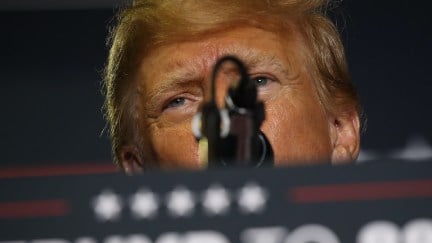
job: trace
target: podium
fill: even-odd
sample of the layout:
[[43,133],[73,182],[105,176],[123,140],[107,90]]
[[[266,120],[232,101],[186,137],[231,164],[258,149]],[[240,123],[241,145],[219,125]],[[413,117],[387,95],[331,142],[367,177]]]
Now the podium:
[[199,172],[167,172],[155,171],[136,176],[126,176],[112,169],[88,170],[71,170],[60,173],[39,173],[10,176],[3,175],[0,180],[0,243],[10,242],[23,243],[67,243],[71,242],[88,243],[104,242],[109,243],[125,242],[136,243],[196,243],[200,242],[219,243],[235,242],[246,243],[346,243],[351,242],[364,243],[383,242],[430,243],[432,238],[432,161],[417,162],[401,161],[378,161],[358,165],[249,169],[218,169]]

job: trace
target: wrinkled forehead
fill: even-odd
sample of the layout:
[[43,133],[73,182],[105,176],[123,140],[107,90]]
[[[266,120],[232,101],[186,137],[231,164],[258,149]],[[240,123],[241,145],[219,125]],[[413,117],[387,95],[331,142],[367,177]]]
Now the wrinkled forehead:
[[250,27],[238,27],[223,31],[219,31],[209,34],[202,35],[201,38],[172,42],[158,46],[146,52],[140,62],[138,73],[140,83],[146,86],[153,86],[155,82],[165,81],[178,78],[190,77],[196,79],[206,79],[211,72],[214,64],[219,58],[225,55],[233,55],[239,57],[246,65],[250,69],[254,69],[260,66],[264,66],[282,70],[292,71],[294,64],[301,65],[304,61],[304,56],[303,49],[298,41],[298,37],[293,34],[289,35],[284,35],[260,28]]

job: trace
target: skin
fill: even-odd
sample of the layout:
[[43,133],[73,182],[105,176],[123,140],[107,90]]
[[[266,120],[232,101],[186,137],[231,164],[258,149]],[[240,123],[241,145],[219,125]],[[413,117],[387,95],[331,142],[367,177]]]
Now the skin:
[[[356,112],[340,114],[328,114],[319,99],[306,63],[306,54],[299,35],[294,32],[291,37],[282,36],[270,31],[253,27],[241,26],[211,34],[197,40],[173,43],[155,48],[142,59],[135,79],[140,96],[141,134],[150,144],[143,149],[149,157],[142,159],[136,154],[136,148],[132,145],[123,147],[121,158],[126,171],[130,172],[147,160],[155,160],[163,168],[200,168],[197,143],[191,131],[191,120],[204,100],[208,99],[210,78],[214,64],[221,56],[228,54],[237,56],[247,64],[251,78],[259,85],[259,98],[265,103],[266,119],[261,128],[268,138],[274,150],[276,165],[291,165],[325,163],[330,161],[337,163],[354,160],[358,156],[359,146],[359,124]],[[229,84],[235,80],[230,69],[226,68],[217,82],[217,97],[220,102]]]

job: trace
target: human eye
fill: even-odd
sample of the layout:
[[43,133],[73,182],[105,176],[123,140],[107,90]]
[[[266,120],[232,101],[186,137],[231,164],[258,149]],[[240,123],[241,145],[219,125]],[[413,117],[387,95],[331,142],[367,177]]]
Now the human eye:
[[170,100],[166,106],[165,109],[170,108],[175,108],[179,107],[184,106],[186,102],[186,98],[184,97],[177,97],[175,98]]
[[185,93],[183,94],[177,95],[167,99],[164,103],[162,111],[165,113],[165,112],[172,113],[172,112],[177,113],[187,113],[191,111],[192,110],[196,109],[197,104],[201,99],[201,98],[191,94]]
[[276,76],[269,75],[263,74],[265,75],[251,75],[251,79],[250,80],[255,83],[258,89],[258,91],[264,91],[275,88],[280,83],[277,78],[274,77]]
[[275,76],[264,74],[260,74],[256,75],[251,75],[251,81],[255,83],[257,87],[258,94],[260,98],[260,99],[265,100],[270,98],[279,90],[280,86],[280,82],[275,77]]
[[272,80],[270,80],[270,78],[263,76],[256,76],[258,77],[254,77],[251,79],[258,87],[263,86],[265,86],[269,84]]

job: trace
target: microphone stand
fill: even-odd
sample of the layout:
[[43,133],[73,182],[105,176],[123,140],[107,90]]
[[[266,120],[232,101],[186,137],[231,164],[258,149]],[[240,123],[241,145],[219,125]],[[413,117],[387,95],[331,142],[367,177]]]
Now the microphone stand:
[[[265,135],[260,131],[260,127],[265,118],[264,104],[257,101],[257,85],[250,80],[246,67],[239,59],[233,56],[225,56],[218,60],[214,67],[211,86],[211,94],[210,101],[204,104],[200,112],[194,117],[193,130],[195,135],[198,140],[200,157],[201,162],[209,167],[234,166],[240,166],[259,167],[273,164],[273,151],[269,142]],[[228,61],[234,63],[237,67],[240,74],[240,78],[239,82],[231,85],[225,98],[225,107],[221,110],[217,107],[215,99],[215,81],[222,64]]]

